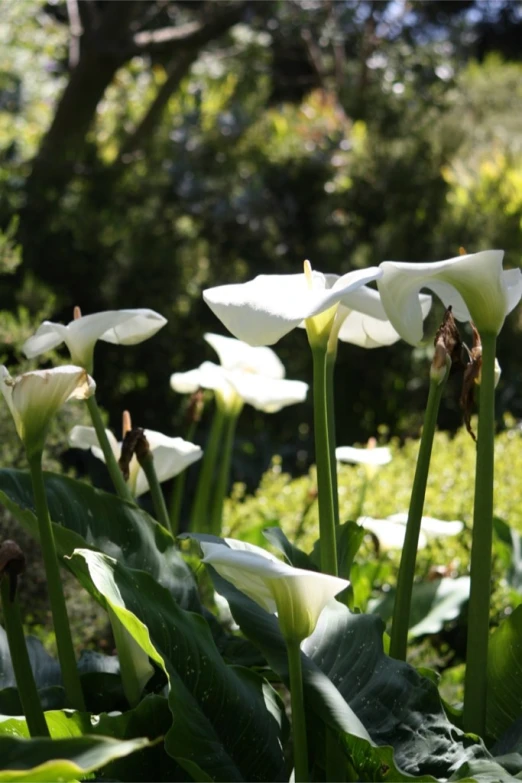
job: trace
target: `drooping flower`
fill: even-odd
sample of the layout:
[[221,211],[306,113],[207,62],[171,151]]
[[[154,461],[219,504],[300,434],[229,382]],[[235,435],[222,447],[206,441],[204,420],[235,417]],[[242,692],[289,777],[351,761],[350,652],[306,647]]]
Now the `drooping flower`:
[[25,342],[23,349],[26,356],[32,358],[57,347],[63,342],[67,345],[73,362],[92,372],[94,345],[99,340],[113,344],[134,345],[144,341],[151,337],[167,323],[166,319],[155,311],[148,309],[134,309],[107,311],[84,316],[79,313],[79,309],[75,308],[75,319],[66,325],[45,321],[38,329],[36,333]]
[[0,384],[2,392],[12,414],[18,434],[24,445],[28,456],[40,453],[43,449],[48,428],[52,418],[61,406],[70,399],[86,399],[93,394],[96,386],[95,382],[82,367],[68,365],[51,369],[28,372],[13,378],[5,366],[0,366]]
[[[179,437],[173,438],[152,430],[144,430],[144,434],[153,453],[154,467],[160,483],[164,482],[177,475],[202,457],[202,451],[200,447]],[[105,460],[94,428],[76,425],[69,434],[69,445],[74,448],[90,449],[94,456],[104,462]],[[137,497],[148,491],[149,487],[146,476],[134,454],[129,465],[129,475],[128,484],[133,495]],[[114,455],[118,461],[121,451],[121,444],[110,430],[105,430]]]
[[[382,318],[372,317],[356,310],[350,310],[341,304],[336,317],[341,323],[338,334],[339,340],[367,349],[389,346],[400,340],[401,336],[388,320],[378,292],[367,288],[370,297],[374,297],[381,309]],[[420,294],[419,299],[423,320],[426,318],[431,308],[432,300],[431,296]]]
[[488,250],[472,254],[459,256],[448,260],[430,263],[409,263],[386,261],[379,266],[383,273],[377,284],[385,311],[393,326],[406,341],[414,345],[419,343],[423,336],[422,314],[418,296],[421,288],[429,288],[440,297],[446,307],[451,306],[454,317],[460,321],[472,321],[480,333],[498,335],[507,315],[518,303],[522,294],[522,275],[519,269],[502,270],[503,250]]
[[234,336],[252,346],[272,345],[306,320],[312,325],[318,339],[327,339],[340,302],[352,310],[358,310],[379,319],[380,311],[365,284],[377,279],[383,273],[376,267],[350,272],[341,277],[334,275],[327,275],[311,270],[309,263],[305,261],[305,272],[301,274],[285,275],[261,275],[246,283],[225,285],[212,288],[203,292],[204,299],[214,313]]
[[199,388],[209,389],[215,392],[219,404],[223,405],[227,410],[238,409],[246,402],[258,410],[270,413],[276,412],[289,405],[303,401],[307,396],[308,386],[305,382],[284,379],[285,370],[277,355],[268,347],[253,347],[239,340],[212,334],[205,334],[205,339],[217,351],[221,365],[206,361],[198,368],[187,372],[173,373],[170,381],[172,389],[180,393],[193,393]]
[[199,543],[204,553],[203,562],[211,566],[224,578],[268,612],[277,614],[282,634],[288,640],[300,642],[312,634],[320,615],[326,604],[349,585],[348,581],[329,575],[292,567],[283,562],[259,547],[230,539],[225,539],[218,543],[203,541]]

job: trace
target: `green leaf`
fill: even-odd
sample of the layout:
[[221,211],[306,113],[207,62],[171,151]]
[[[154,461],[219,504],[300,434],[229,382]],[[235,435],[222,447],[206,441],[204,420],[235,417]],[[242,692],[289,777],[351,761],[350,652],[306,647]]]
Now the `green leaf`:
[[489,640],[487,681],[488,685],[488,698],[486,722],[487,734],[497,739],[518,719],[522,717],[522,604],[515,609],[511,615],[502,621]]
[[[53,473],[44,473],[45,488],[57,546],[60,554],[70,556],[75,548],[93,548],[105,553],[131,568],[147,571],[158,582],[170,591],[180,605],[195,610],[199,609],[199,601],[193,577],[190,570],[179,553],[170,533],[138,506],[126,502],[114,495],[96,489],[85,483]],[[30,476],[28,472],[3,468],[0,472],[0,500],[19,521],[34,535],[38,538],[38,525],[35,513]]]
[[[263,536],[278,550],[283,554],[289,563],[295,567],[315,571],[320,570],[311,557],[290,542],[281,528],[274,526],[263,530]],[[214,537],[215,542],[221,541],[221,539]]]
[[[56,740],[91,735],[127,740],[146,737],[151,743],[136,751],[131,758],[121,758],[110,761],[103,774],[109,778],[124,780],[145,781],[151,780],[151,770],[156,781],[169,781],[185,779],[186,775],[171,757],[166,754],[163,743],[153,742],[167,733],[172,723],[172,718],[166,698],[156,695],[148,695],[136,708],[117,715],[94,715],[70,711],[51,711],[46,713],[46,718],[52,738]],[[25,738],[29,736],[25,719],[11,718],[0,723],[0,734]]]
[[216,780],[231,781],[284,780],[284,760],[282,751],[284,714],[275,692],[262,678],[246,669],[225,664],[216,648],[207,623],[201,616],[182,610],[166,590],[146,573],[130,570],[111,558],[88,550],[74,552],[71,564],[80,581],[104,605],[111,608],[129,632],[151,658],[164,668],[170,683],[169,702],[173,716],[172,728],[166,738],[166,749],[183,766],[188,759],[187,772],[196,764],[204,774]]
[[122,741],[106,737],[84,736],[67,739],[26,739],[10,736],[0,736],[0,781],[5,782],[15,781],[19,782],[36,783],[40,781],[69,781],[75,780],[99,769],[114,760],[128,755],[148,745],[148,740],[144,738]]
[[[352,521],[349,521],[336,527],[337,554],[338,566],[338,574],[340,578],[350,579],[351,570],[355,556],[357,553],[366,534],[364,527]],[[316,540],[312,554],[312,558],[318,568],[320,562],[320,539]]]
[[[440,632],[446,623],[456,619],[460,614],[462,607],[469,598],[469,590],[470,580],[468,575],[454,579],[444,578],[427,582],[417,583],[413,586],[409,636],[413,638]],[[396,590],[392,589],[382,598],[375,602],[370,603],[371,613],[379,615],[386,622],[392,616]]]

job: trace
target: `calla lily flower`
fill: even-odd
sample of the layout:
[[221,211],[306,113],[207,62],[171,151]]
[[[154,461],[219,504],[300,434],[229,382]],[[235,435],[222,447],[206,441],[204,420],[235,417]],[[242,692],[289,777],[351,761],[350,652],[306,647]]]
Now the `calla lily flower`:
[[[376,519],[364,516],[356,521],[367,530],[376,535],[383,549],[403,549],[408,513],[396,513],[384,519]],[[458,535],[464,529],[464,523],[458,520],[448,521],[439,520],[428,516],[422,516],[421,530],[419,538],[418,549],[426,547],[428,540]]]
[[308,385],[303,382],[284,379],[285,371],[284,366],[275,353],[269,347],[253,347],[242,341],[207,332],[204,339],[217,351],[221,365],[206,361],[199,368],[186,372],[172,374],[170,381],[172,389],[179,393],[195,393],[200,387],[214,391],[218,400],[227,410],[240,408],[245,402],[258,410],[269,413],[276,412],[289,405],[304,401],[308,391]]
[[402,338],[413,345],[418,344],[423,337],[422,313],[418,295],[421,288],[429,288],[440,297],[446,307],[451,305],[454,317],[460,321],[472,321],[480,333],[498,334],[508,313],[518,304],[522,294],[522,275],[519,269],[505,271],[502,267],[503,250],[488,250],[433,263],[409,263],[386,261],[379,266],[383,273],[377,283],[383,305],[389,319]]
[[320,316],[325,316],[318,320],[317,327],[321,332],[328,332],[340,302],[351,310],[358,310],[380,319],[380,311],[365,285],[381,276],[382,272],[376,267],[351,272],[341,277],[313,271],[305,265],[306,273],[289,275],[261,275],[246,283],[218,286],[202,292],[204,299],[214,313],[234,336],[252,346],[265,346],[274,344],[304,321]]
[[389,463],[392,459],[391,450],[387,447],[372,447],[360,448],[348,446],[336,448],[335,454],[338,461],[356,464],[362,464],[370,466],[381,466]]
[[[370,297],[374,297],[379,303],[382,313],[382,318],[376,318],[355,310],[349,310],[341,304],[336,318],[342,321],[338,334],[339,340],[367,349],[370,349],[392,345],[401,339],[400,335],[388,320],[378,292],[367,288]],[[423,320],[427,317],[431,308],[432,300],[431,296],[422,294],[418,297]]]
[[29,359],[58,347],[63,341],[67,345],[73,362],[91,371],[93,362],[93,354],[95,343],[100,340],[114,344],[133,345],[142,342],[151,337],[167,323],[166,319],[155,311],[148,309],[128,309],[102,312],[76,318],[67,325],[45,321],[38,329],[36,333],[25,342],[22,350]]
[[268,612],[277,614],[279,623],[283,636],[288,640],[300,642],[312,634],[322,611],[326,604],[349,585],[348,581],[329,575],[296,568],[286,564],[259,547],[225,538],[222,543],[199,541],[204,555],[203,562],[211,566],[224,578]]
[[28,456],[40,453],[43,449],[46,435],[51,419],[62,405],[69,400],[74,399],[84,400],[94,394],[96,384],[83,368],[69,365],[52,369],[27,372],[13,379],[4,365],[0,367],[0,387],[13,417],[18,434],[24,445]]
[[[154,466],[160,484],[179,474],[194,462],[200,459],[202,455],[202,451],[200,447],[179,437],[173,438],[152,430],[143,430],[153,454]],[[105,461],[94,427],[77,426],[70,431],[68,440],[71,448],[90,449],[96,458]],[[147,478],[134,455],[129,463],[129,476],[128,483],[132,493],[136,498],[149,490]],[[110,430],[105,431],[116,460],[120,458],[121,444]]]

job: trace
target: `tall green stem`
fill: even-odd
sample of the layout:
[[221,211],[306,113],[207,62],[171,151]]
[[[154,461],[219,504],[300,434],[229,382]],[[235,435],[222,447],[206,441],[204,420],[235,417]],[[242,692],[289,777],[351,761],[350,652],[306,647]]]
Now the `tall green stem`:
[[294,758],[294,777],[295,783],[306,783],[308,779],[308,754],[302,678],[300,642],[287,639],[286,642],[288,658],[290,685]]
[[230,479],[230,471],[236,426],[241,408],[232,412],[227,413],[224,426],[224,435],[222,441],[222,447],[219,466],[216,481],[214,493],[212,497],[212,506],[210,516],[210,530],[213,535],[219,536],[221,532],[224,502]]
[[104,455],[105,461],[107,467],[116,492],[123,499],[135,503],[135,501],[129,488],[124,479],[113,452],[107,437],[99,408],[94,395],[86,399],[86,402],[99,443]]
[[146,476],[149,486],[156,516],[156,518],[167,530],[170,529],[170,519],[165,501],[164,495],[158,479],[154,464],[153,454],[150,450],[145,457],[139,460],[141,466]]
[[[170,509],[169,513],[170,519],[170,531],[175,538],[179,531],[179,525],[187,471],[184,470],[174,478],[170,502]],[[185,440],[192,442],[198,422],[194,419],[190,423],[184,436]]]
[[32,481],[36,513],[38,521],[40,538],[47,580],[58,653],[66,695],[72,707],[84,712],[85,706],[76,661],[60,574],[52,527],[47,504],[41,464],[41,454],[35,454],[28,458]]
[[464,727],[466,731],[484,736],[486,719],[487,681],[486,682],[488,647],[492,544],[493,506],[494,454],[495,400],[495,368],[496,336],[492,334],[482,334],[482,363],[478,428],[473,527],[470,574],[470,595],[468,613],[467,655],[464,697]]
[[337,472],[336,445],[335,412],[334,380],[335,366],[337,355],[337,341],[335,341],[335,348],[328,350],[326,358],[326,384],[327,406],[328,432],[330,459],[331,478],[334,509],[334,518],[336,526],[340,523],[339,510],[338,477]]
[[19,695],[29,731],[31,737],[50,737],[49,732],[41,705],[35,682],[25,641],[18,603],[15,595],[11,601],[10,588],[10,581],[5,574],[1,581],[0,586],[4,623]]
[[209,529],[210,521],[210,497],[216,462],[220,447],[222,432],[225,420],[224,411],[216,401],[215,411],[208,440],[204,452],[194,501],[191,513],[191,531],[196,532],[201,532]]
[[398,577],[394,608],[390,647],[390,656],[402,660],[406,660],[410,612],[417,551],[422,519],[430,461],[440,402],[447,376],[442,381],[434,379],[430,381],[429,392],[411,497],[405,536]]
[[319,513],[321,567],[322,572],[337,575],[338,570],[337,557],[334,493],[333,494],[331,458],[328,430],[328,397],[327,386],[326,349],[319,345],[312,346],[313,364],[314,422]]

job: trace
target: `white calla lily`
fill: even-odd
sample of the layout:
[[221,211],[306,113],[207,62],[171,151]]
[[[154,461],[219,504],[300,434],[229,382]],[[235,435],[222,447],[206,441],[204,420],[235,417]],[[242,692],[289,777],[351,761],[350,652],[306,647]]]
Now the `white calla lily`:
[[438,295],[446,307],[451,305],[454,317],[460,321],[472,321],[480,333],[496,335],[500,332],[506,316],[518,303],[522,294],[522,275],[519,269],[505,271],[502,267],[503,250],[488,250],[433,263],[409,263],[386,261],[379,266],[383,273],[377,283],[383,305],[389,319],[402,338],[413,345],[418,344],[423,337],[422,312],[418,296],[421,288],[428,288]]
[[218,355],[221,367],[227,370],[238,370],[275,379],[281,379],[285,377],[285,367],[274,351],[267,347],[262,346],[254,347],[243,341],[233,338],[212,333],[205,333],[204,338],[212,347]]
[[308,266],[308,273],[289,275],[261,275],[246,283],[225,285],[212,288],[203,292],[204,299],[214,313],[234,336],[252,346],[265,346],[274,344],[285,335],[308,319],[324,315],[319,326],[321,331],[328,331],[340,302],[350,309],[362,311],[379,319],[380,315],[372,297],[368,296],[369,289],[364,288],[365,284],[377,279],[383,273],[376,267],[350,272],[341,277],[311,271]]
[[114,344],[133,345],[144,341],[151,337],[167,323],[166,319],[155,311],[148,309],[129,309],[125,310],[107,311],[76,318],[67,325],[46,321],[39,327],[36,333],[25,342],[22,350],[29,359],[59,346],[63,341],[67,345],[73,362],[91,371],[93,362],[93,354],[95,343],[100,340]]
[[67,365],[52,369],[29,372],[13,378],[5,366],[0,366],[0,387],[15,422],[15,426],[29,456],[40,453],[43,449],[46,435],[51,419],[62,405],[69,400],[74,399],[84,400],[94,394],[96,384],[83,367]]
[[[338,338],[343,342],[349,343],[366,349],[370,349],[392,345],[401,339],[400,334],[396,331],[387,317],[378,292],[367,288],[370,297],[377,299],[382,312],[382,318],[377,318],[355,310],[350,310],[341,305],[336,318],[342,322],[338,332]],[[432,301],[431,296],[420,294],[419,299],[423,321],[430,312]]]
[[222,543],[203,541],[199,542],[204,554],[203,562],[211,566],[224,578],[268,612],[277,614],[279,623],[283,636],[288,640],[300,642],[312,634],[320,615],[326,604],[349,585],[348,581],[329,575],[292,567],[286,564],[259,547],[225,538]]
[[336,459],[341,462],[345,462],[353,464],[362,464],[370,466],[380,466],[388,464],[392,459],[391,450],[387,447],[371,447],[361,448],[348,446],[336,447],[335,453]]
[[[200,447],[179,437],[172,438],[158,432],[145,429],[144,433],[153,454],[155,470],[160,484],[179,474],[202,456],[202,451]],[[75,426],[69,434],[69,445],[74,448],[90,449],[95,457],[105,462],[105,458],[100,446],[94,427]],[[135,456],[130,460],[128,485],[133,495],[137,497],[148,491],[149,487],[147,479]],[[121,445],[111,431],[105,430],[107,437],[116,460],[120,457]]]
[[[375,534],[379,540],[383,549],[402,549],[404,544],[408,515],[407,513],[396,513],[384,519],[376,519],[364,516],[356,521],[367,530]],[[458,535],[464,528],[464,523],[458,520],[444,521],[427,516],[423,516],[421,522],[421,529],[419,540],[418,549],[424,548],[427,544],[429,539],[438,539]]]

